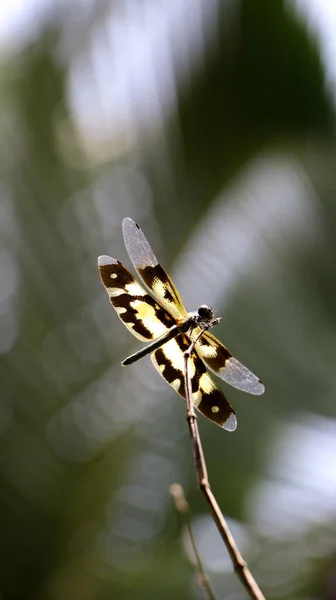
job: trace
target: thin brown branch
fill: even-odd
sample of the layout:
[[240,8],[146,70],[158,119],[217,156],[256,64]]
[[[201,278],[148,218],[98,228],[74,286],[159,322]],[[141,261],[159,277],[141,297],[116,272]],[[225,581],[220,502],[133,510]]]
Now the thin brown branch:
[[191,438],[194,461],[198,483],[201,491],[210,507],[210,511],[227,549],[233,564],[234,569],[240,581],[245,588],[250,597],[256,600],[265,600],[265,598],[251,573],[238,548],[221,511],[209,483],[204,455],[198,428],[197,419],[194,409],[192,398],[191,380],[189,374],[189,358],[197,340],[196,338],[184,355],[185,386],[185,390],[187,409],[187,419]]
[[196,567],[197,578],[197,582],[205,600],[217,600],[212,589],[208,578],[204,570],[202,563],[196,544],[193,534],[189,514],[189,507],[184,495],[183,487],[176,483],[170,486],[170,492],[174,501],[176,509],[180,514],[189,537],[190,542],[194,555]]

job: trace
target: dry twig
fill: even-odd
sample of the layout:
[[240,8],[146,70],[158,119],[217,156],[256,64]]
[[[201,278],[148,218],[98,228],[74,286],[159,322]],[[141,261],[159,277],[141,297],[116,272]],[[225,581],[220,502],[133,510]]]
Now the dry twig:
[[193,534],[189,516],[189,506],[185,498],[182,486],[176,483],[175,483],[170,486],[170,492],[175,503],[176,510],[178,511],[182,518],[188,534],[190,542],[194,555],[197,574],[197,582],[206,600],[216,600],[215,595],[212,589],[208,578],[204,570],[198,550],[195,541]]
[[231,558],[235,572],[251,598],[255,600],[265,600],[265,598],[251,573],[238,548],[220,509],[209,483],[204,455],[198,428],[197,419],[192,400],[191,380],[189,374],[189,358],[197,340],[197,338],[189,347],[184,356],[185,386],[185,390],[187,409],[187,419],[191,438],[194,461],[198,483],[201,491],[210,507],[210,511]]

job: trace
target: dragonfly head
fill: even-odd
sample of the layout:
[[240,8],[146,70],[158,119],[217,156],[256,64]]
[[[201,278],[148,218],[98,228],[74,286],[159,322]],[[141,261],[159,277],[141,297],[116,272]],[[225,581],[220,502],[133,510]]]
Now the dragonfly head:
[[214,318],[214,313],[213,309],[206,305],[201,305],[198,309],[198,311],[197,311],[199,319],[207,323],[212,321]]

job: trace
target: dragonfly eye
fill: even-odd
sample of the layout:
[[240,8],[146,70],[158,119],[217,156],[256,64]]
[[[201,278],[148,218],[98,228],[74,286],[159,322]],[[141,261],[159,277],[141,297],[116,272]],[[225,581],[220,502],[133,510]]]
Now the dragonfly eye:
[[210,321],[214,318],[214,314],[213,309],[206,305],[201,305],[198,309],[198,314],[201,319],[206,321]]

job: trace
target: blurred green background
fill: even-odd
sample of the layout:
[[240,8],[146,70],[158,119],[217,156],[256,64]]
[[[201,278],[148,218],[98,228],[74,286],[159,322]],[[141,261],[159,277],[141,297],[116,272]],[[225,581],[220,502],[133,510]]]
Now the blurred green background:
[[119,361],[141,346],[119,323],[98,278],[97,255],[108,253],[130,266],[122,241],[121,219],[128,215],[140,223],[159,259],[174,277],[189,311],[207,302],[223,317],[216,333],[235,355],[265,381],[266,393],[261,397],[249,396],[222,385],[238,415],[238,430],[232,435],[199,418],[212,489],[258,582],[268,599],[336,599],[336,224],[335,61],[336,17],[332,2],[261,0],[114,0],[32,0],[1,7],[0,170],[0,354],[1,600],[191,599],[200,597],[187,557],[189,549],[168,491],[172,482],[182,483],[190,505],[197,543],[218,598],[246,599],[196,486],[183,402],[157,375],[148,358],[124,370]]

